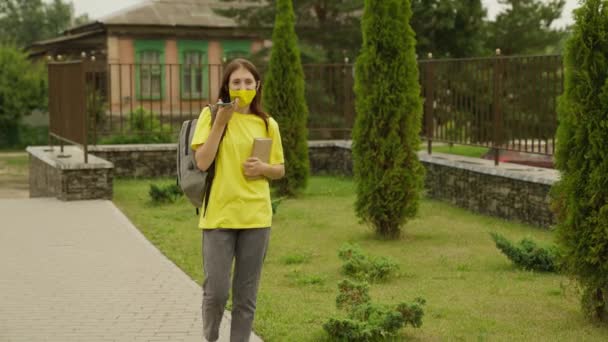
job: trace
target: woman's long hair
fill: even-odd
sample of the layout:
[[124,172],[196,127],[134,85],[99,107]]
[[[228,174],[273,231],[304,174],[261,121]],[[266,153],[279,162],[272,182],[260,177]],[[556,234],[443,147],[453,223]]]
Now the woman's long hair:
[[262,110],[261,101],[263,84],[262,86],[260,74],[255,66],[248,60],[242,58],[238,58],[233,60],[224,68],[221,86],[219,94],[219,98],[229,98],[229,83],[231,74],[238,69],[242,67],[248,70],[253,75],[256,82],[256,87],[259,83],[256,94],[250,105],[251,112],[262,119],[268,128],[268,121],[269,115]]

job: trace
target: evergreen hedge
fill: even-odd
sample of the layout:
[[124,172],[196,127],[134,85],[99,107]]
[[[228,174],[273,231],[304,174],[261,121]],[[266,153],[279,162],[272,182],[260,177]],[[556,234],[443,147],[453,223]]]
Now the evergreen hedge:
[[308,110],[305,99],[304,75],[300,57],[295,30],[295,18],[291,0],[276,0],[276,15],[272,38],[273,44],[268,68],[265,74],[265,88],[263,94],[263,101],[265,109],[279,124],[281,133],[285,162],[286,174],[284,178],[274,182],[279,195],[293,196],[306,187],[309,175],[309,163],[307,137],[307,128]]
[[420,143],[419,134],[421,126],[422,102],[420,95],[419,75],[415,53],[415,38],[409,22],[412,14],[410,0],[366,0],[362,23],[363,45],[355,67],[356,120],[353,132],[353,162],[356,185],[356,212],[359,218],[373,227],[380,236],[394,238],[400,235],[400,227],[417,214],[420,195],[423,185],[424,170],[419,161],[416,152]]
[[558,220],[558,239],[561,249],[565,270],[578,281],[583,290],[582,302],[583,310],[590,318],[608,323],[608,160],[606,145],[608,141],[608,0],[587,0],[575,13],[575,24],[565,52],[565,91],[559,100],[558,111],[559,125],[557,133],[556,166],[561,172],[561,179],[552,189],[553,204]]

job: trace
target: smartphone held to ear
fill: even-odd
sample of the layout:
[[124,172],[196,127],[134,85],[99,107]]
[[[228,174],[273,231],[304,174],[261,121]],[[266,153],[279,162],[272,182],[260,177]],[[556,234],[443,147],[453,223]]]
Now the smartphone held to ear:
[[231,101],[230,96],[227,92],[225,95],[221,97],[217,104],[219,106],[230,106],[234,104],[234,103],[235,102]]
[[225,107],[234,105],[234,102],[221,102],[221,101],[216,104],[216,105],[220,107]]

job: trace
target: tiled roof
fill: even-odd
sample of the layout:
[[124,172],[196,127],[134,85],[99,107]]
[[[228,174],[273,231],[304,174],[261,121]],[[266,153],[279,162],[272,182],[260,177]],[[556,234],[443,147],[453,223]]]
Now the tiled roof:
[[217,0],[146,0],[141,3],[119,11],[97,20],[97,21],[106,25],[135,25],[188,26],[226,28],[237,27],[236,23],[233,19],[224,17],[215,13],[212,9],[227,9],[237,7],[246,7],[251,5],[247,3],[228,3]]

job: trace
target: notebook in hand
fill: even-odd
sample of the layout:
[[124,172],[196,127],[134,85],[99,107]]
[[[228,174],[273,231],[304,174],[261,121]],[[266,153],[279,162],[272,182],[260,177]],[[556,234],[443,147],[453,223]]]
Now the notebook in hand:
[[[253,146],[252,150],[251,157],[255,157],[259,158],[263,163],[269,163],[272,143],[272,138],[254,138]],[[263,179],[263,177],[247,177],[251,180],[258,179]]]

